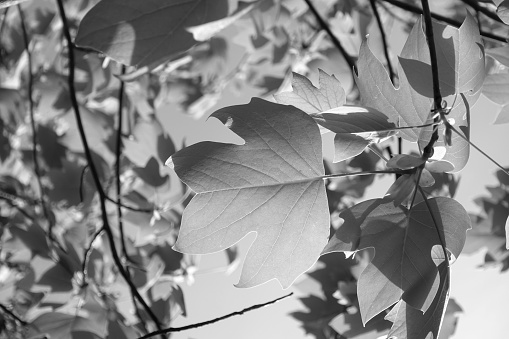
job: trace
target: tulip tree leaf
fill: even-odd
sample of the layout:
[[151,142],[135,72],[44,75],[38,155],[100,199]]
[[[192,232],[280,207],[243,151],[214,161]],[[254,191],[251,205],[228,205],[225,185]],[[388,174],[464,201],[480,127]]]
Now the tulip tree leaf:
[[[471,15],[467,13],[467,16],[460,29],[437,22],[433,22],[435,37],[441,94],[451,109],[447,117],[453,119],[456,129],[460,131],[464,137],[469,138],[469,122],[470,108],[478,101],[485,77],[485,63],[484,50],[477,24]],[[421,21],[419,20],[410,34],[408,42],[403,51],[400,61],[411,86],[419,93],[429,98],[433,98],[433,90],[429,51]],[[469,144],[459,136],[453,133],[451,145],[447,145],[444,140],[444,126],[439,126],[439,139],[435,145],[437,147],[446,147],[446,153],[442,160],[448,161],[454,165],[452,172],[459,172],[466,164],[469,157]],[[432,131],[428,129],[421,132],[419,143],[421,148],[426,146]]]
[[131,0],[103,0],[96,4],[85,16],[81,22],[76,40],[78,45],[85,46],[98,50],[115,60],[128,65],[146,66],[161,62],[179,53],[184,52],[197,43],[187,28],[200,25],[226,17],[228,13],[228,0],[149,0],[145,1]]
[[179,236],[175,246],[176,251],[195,254],[211,253],[231,247],[252,231],[258,236],[247,254],[238,287],[249,287],[258,285],[275,278],[285,288],[289,287],[295,279],[315,263],[327,241],[329,232],[329,213],[323,178],[324,172],[321,150],[321,139],[318,127],[311,117],[296,108],[267,102],[254,97],[249,104],[229,107],[218,110],[211,115],[218,119],[245,140],[245,145],[237,145],[212,142],[202,142],[186,148],[174,154],[171,158],[174,168],[179,177],[197,193],[184,211]]
[[[424,312],[429,308],[439,287],[440,281],[436,265],[440,264],[443,260],[441,245],[433,219],[424,201],[414,206],[411,210],[380,199],[375,199],[362,202],[344,211],[339,215],[344,221],[324,249],[324,253],[347,251],[356,251],[371,247],[375,249],[375,256],[362,273],[358,282],[358,291],[360,310],[364,324],[381,312],[402,299],[411,306]],[[442,197],[427,200],[440,230],[443,229],[443,236],[447,248],[456,258],[460,253],[465,242],[466,232],[470,227],[470,218],[462,206],[453,199]]]
[[[428,122],[431,104],[431,100],[420,94],[411,87],[405,74],[400,66],[398,73],[399,75],[399,88],[396,89],[391,82],[388,74],[381,62],[373,54],[368,46],[367,41],[364,41],[361,46],[358,59],[356,80],[361,96],[364,105],[375,109],[385,114],[388,118],[389,122],[398,126],[417,126],[422,125]],[[418,140],[419,134],[419,129],[400,130],[400,135],[407,140],[414,142]],[[410,39],[406,42],[409,43]]]
[[325,72],[319,69],[319,88],[315,87],[308,78],[297,73],[293,73],[292,85],[293,91],[289,92],[284,92],[273,95],[278,103],[292,105],[302,110],[307,113],[318,113],[342,106],[346,103],[346,94],[341,84],[334,75],[329,75]]
[[440,285],[437,293],[433,301],[428,310],[424,313],[417,309],[412,307],[401,299],[386,317],[386,319],[391,319],[393,325],[388,335],[389,339],[393,337],[400,339],[425,339],[429,338],[429,334],[432,333],[432,338],[438,338],[442,318],[447,306],[449,298],[449,280],[447,277],[448,269],[444,262],[438,268],[440,276]]

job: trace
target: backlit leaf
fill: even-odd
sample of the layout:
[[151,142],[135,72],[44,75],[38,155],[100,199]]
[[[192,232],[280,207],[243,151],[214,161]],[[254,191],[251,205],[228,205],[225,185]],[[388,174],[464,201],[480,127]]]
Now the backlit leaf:
[[245,145],[237,145],[212,142],[202,142],[183,149],[171,157],[175,170],[179,177],[197,193],[184,211],[180,233],[174,249],[185,253],[202,254],[215,252],[232,246],[249,233],[256,232],[257,237],[247,255],[238,286],[243,287],[255,286],[276,278],[285,289],[300,275],[314,264],[327,241],[329,230],[329,214],[323,179],[324,172],[321,150],[321,137],[316,123],[307,115],[293,107],[275,104],[254,97],[249,104],[229,107],[217,111],[211,115],[218,119],[245,140]]
[[492,74],[486,77],[483,87],[482,93],[492,101],[500,105],[504,105],[509,103],[509,74],[504,73],[502,74]]
[[85,16],[81,22],[76,40],[78,45],[94,48],[115,60],[128,65],[145,66],[161,62],[192,47],[196,42],[187,28],[200,25],[223,18],[228,15],[228,0],[149,0],[145,1],[129,0],[103,0],[94,6]]
[[370,141],[354,134],[344,133],[336,134],[334,138],[334,162],[339,162],[353,157],[358,155],[362,153],[366,147],[370,144]]
[[[344,221],[326,247],[324,253],[343,251],[356,251],[370,247],[375,248],[375,256],[360,276],[358,283],[359,304],[364,324],[369,320],[401,299],[420,310],[425,311],[429,308],[439,287],[440,281],[435,263],[443,262],[443,254],[440,250],[440,242],[435,225],[425,202],[415,205],[411,211],[402,206],[395,206],[391,203],[385,203],[381,198],[363,202],[343,211],[339,215]],[[449,198],[440,197],[428,200],[439,228],[444,230],[443,236],[448,250],[456,257],[461,253],[466,237],[466,232],[470,227],[470,218],[462,206],[454,200]]]
[[501,2],[497,8],[497,14],[500,18],[505,24],[509,25],[509,0],[505,0]]
[[388,335],[389,338],[406,339],[431,339],[438,338],[442,318],[449,300],[449,280],[447,277],[447,267],[444,262],[438,268],[440,275],[440,286],[433,302],[425,313],[409,305],[402,300],[393,308],[386,318],[392,321],[393,325]]
[[318,113],[342,106],[346,103],[346,94],[339,81],[334,75],[329,75],[319,68],[319,88],[315,87],[308,78],[297,73],[293,73],[292,85],[293,91],[275,94],[274,97],[278,103],[292,105],[302,110],[307,113]]
[[[364,41],[361,46],[357,68],[356,81],[360,91],[363,104],[384,113],[388,118],[388,122],[398,126],[417,126],[422,125],[428,122],[431,104],[431,100],[422,95],[413,89],[408,82],[405,72],[400,67],[398,72],[399,78],[399,88],[396,90],[391,82],[388,74],[381,62],[375,57],[368,46],[367,41]],[[419,130],[408,129],[400,131],[400,135],[404,138],[414,142],[418,140],[419,134]],[[410,39],[406,42],[409,43]]]
[[502,46],[504,47],[499,47],[486,50],[486,55],[490,56],[505,66],[509,67],[509,46]]
[[495,124],[502,124],[509,123],[509,103],[505,105],[504,105],[498,114],[498,115],[494,123]]
[[[450,107],[447,118],[453,119],[455,127],[468,139],[469,135],[469,122],[470,108],[477,102],[484,82],[485,72],[484,49],[477,25],[469,13],[459,29],[437,22],[433,22],[433,29],[435,33],[435,44],[439,71],[440,89],[443,98]],[[404,48],[399,62],[403,68],[411,86],[419,93],[429,98],[433,98],[433,90],[429,51],[421,20],[419,20],[414,27]],[[453,132],[451,145],[446,144],[444,138],[444,125],[439,127],[439,139],[435,146],[446,148],[446,153],[442,159],[450,162],[454,167],[453,172],[458,172],[466,165],[469,155],[469,146],[467,142]],[[431,135],[431,129],[422,129],[419,138],[419,146],[422,148],[426,146]]]

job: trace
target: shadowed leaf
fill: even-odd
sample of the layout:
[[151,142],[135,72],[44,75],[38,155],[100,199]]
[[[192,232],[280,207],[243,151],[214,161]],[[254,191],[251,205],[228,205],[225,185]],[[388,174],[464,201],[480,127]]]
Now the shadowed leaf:
[[[443,261],[443,253],[435,248],[441,244],[434,223],[426,204],[422,202],[413,207],[411,211],[402,206],[395,206],[380,199],[363,202],[343,211],[340,216],[344,221],[326,247],[324,253],[343,251],[356,251],[370,247],[376,248],[374,258],[362,273],[358,282],[358,295],[363,324],[401,299],[420,310],[426,311],[432,303],[439,286],[440,279],[435,265]],[[428,200],[439,227],[444,229],[444,236],[447,248],[456,257],[461,253],[465,240],[466,232],[470,227],[470,218],[462,206],[453,199],[440,197]]]
[[196,44],[191,33],[187,31],[188,28],[223,18],[228,15],[228,0],[149,0],[145,1],[129,0],[103,0],[93,7],[85,16],[81,22],[76,40],[77,44],[82,46],[91,47],[124,64],[142,67],[161,62],[179,53],[184,52]]

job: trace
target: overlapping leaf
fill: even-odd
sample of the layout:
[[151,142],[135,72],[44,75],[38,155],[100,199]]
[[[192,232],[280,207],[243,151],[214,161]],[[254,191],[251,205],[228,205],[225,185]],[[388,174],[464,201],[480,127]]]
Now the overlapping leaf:
[[245,145],[237,145],[212,142],[202,142],[184,149],[171,156],[174,168],[179,177],[197,193],[184,211],[180,233],[174,249],[185,253],[202,254],[214,252],[230,247],[249,233],[256,232],[257,237],[247,255],[238,287],[248,287],[258,285],[275,278],[286,288],[301,274],[314,264],[327,241],[329,230],[329,214],[323,179],[324,171],[321,152],[321,140],[318,127],[308,115],[293,107],[275,104],[254,98],[249,104],[229,107],[215,112],[212,116],[218,119],[245,140]]
[[[470,109],[478,100],[485,76],[485,65],[484,50],[477,24],[469,13],[459,29],[437,22],[433,22],[433,29],[435,33],[435,43],[439,73],[440,89],[442,96],[451,108],[448,118],[454,121],[454,125],[468,140],[469,136],[469,119]],[[433,90],[429,51],[421,21],[419,20],[410,34],[400,59],[400,63],[409,82],[414,90],[428,98],[433,98]],[[457,135],[453,134],[451,146],[444,142],[443,134],[445,127],[439,126],[439,139],[435,147],[445,147],[446,152],[442,160],[451,162],[455,168],[451,172],[458,172],[466,165],[469,155],[469,146],[467,142]],[[423,130],[419,138],[419,144],[421,148],[427,145],[430,135],[430,130]]]
[[278,103],[290,104],[311,115],[319,125],[335,133],[335,154],[334,161],[338,162],[360,154],[371,142],[376,142],[383,138],[395,134],[396,125],[388,121],[386,115],[374,109],[366,107],[345,106],[346,96],[340,82],[334,76],[330,75],[319,69],[319,88],[315,87],[308,78],[293,72],[292,86],[293,91],[273,95]]
[[113,59],[128,65],[146,66],[163,61],[192,47],[196,42],[187,28],[200,25],[223,18],[228,15],[228,0],[150,0],[146,1],[128,0],[103,0],[94,6],[85,16],[81,22],[76,40],[79,45],[90,47],[102,52]]
[[375,256],[360,276],[358,287],[359,304],[363,321],[365,323],[381,312],[402,299],[411,306],[425,312],[432,303],[439,286],[440,281],[436,265],[443,261],[443,254],[441,250],[441,244],[436,228],[443,229],[443,236],[447,248],[456,258],[460,253],[465,242],[466,232],[470,227],[470,219],[463,207],[453,199],[441,197],[428,200],[437,225],[436,226],[425,202],[419,203],[409,211],[405,207],[397,206],[379,199],[365,201],[349,209],[343,211],[340,216],[344,221],[326,247],[324,253],[343,251],[355,251],[371,247],[375,249]]
[[424,313],[417,309],[412,307],[402,300],[397,304],[385,318],[393,322],[393,325],[388,335],[389,338],[408,339],[419,339],[438,338],[442,318],[447,306],[449,298],[449,289],[448,268],[444,262],[438,268],[440,275],[440,285],[436,296],[428,310]]

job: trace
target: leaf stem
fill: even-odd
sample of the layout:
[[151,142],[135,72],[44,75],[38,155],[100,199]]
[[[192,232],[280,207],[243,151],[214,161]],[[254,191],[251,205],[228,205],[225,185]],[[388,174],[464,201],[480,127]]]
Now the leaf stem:
[[142,208],[137,208],[132,206],[126,205],[122,203],[119,204],[116,200],[106,195],[105,198],[106,200],[115,204],[120,207],[136,212],[147,213],[153,213],[154,209]]
[[327,33],[335,47],[336,47],[343,56],[349,67],[352,71],[355,66],[355,63],[353,59],[346,51],[339,40],[334,34],[330,28],[327,23],[321,16],[314,5],[311,0],[304,0],[315,17],[319,24],[322,29]]
[[509,176],[509,172],[501,165],[486,153],[481,149],[469,140],[464,136],[453,126],[446,120],[444,118],[444,123],[446,126],[446,128],[450,128],[453,131],[464,140],[482,154],[498,167],[507,175]]
[[404,174],[409,172],[410,171],[396,170],[391,171],[387,170],[376,170],[374,171],[364,171],[348,173],[341,173],[325,175],[320,177],[320,178],[325,179],[330,179],[346,177],[353,176],[359,176],[377,174]]
[[[396,0],[380,0],[389,3],[397,7],[412,13],[419,14],[423,14],[423,10],[411,4],[404,2]],[[456,27],[461,27],[462,23],[444,16],[435,13],[431,13],[431,16],[435,19]],[[488,32],[484,31],[480,31],[480,33],[483,37],[491,39],[499,42],[506,43],[508,42],[508,38]]]
[[92,154],[87,141],[85,132],[81,117],[74,84],[75,72],[74,46],[70,35],[70,31],[62,0],[56,0],[63,26],[63,31],[65,39],[67,42],[68,51],[69,67],[68,81],[69,93],[79,132],[88,164],[90,168],[95,185],[99,195],[101,214],[104,229],[110,244],[113,260],[122,276],[130,288],[131,292],[135,296],[156,326],[158,330],[162,330],[161,325],[157,317],[139,293],[137,289],[123,265],[116,248],[114,235],[111,227],[109,223],[106,207],[106,195],[102,187],[98,171],[93,161]]
[[275,303],[291,296],[293,292],[281,297],[280,297],[268,302],[251,306],[240,311],[236,311],[220,317],[206,321],[185,326],[181,327],[172,327],[162,330],[153,332],[146,335],[138,338],[139,339],[144,339],[149,338],[155,336],[159,334],[163,334],[183,331],[191,329],[197,328],[215,323],[229,318],[235,316],[239,315],[243,315],[243,314],[257,309],[262,308]]

